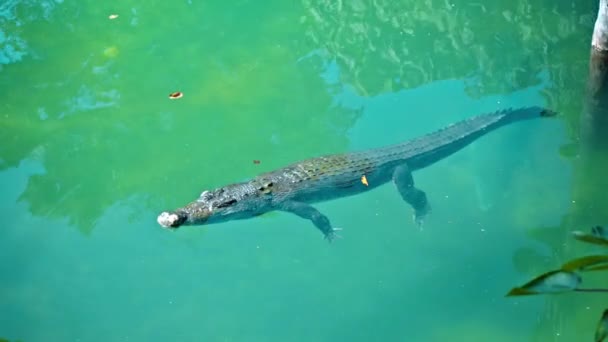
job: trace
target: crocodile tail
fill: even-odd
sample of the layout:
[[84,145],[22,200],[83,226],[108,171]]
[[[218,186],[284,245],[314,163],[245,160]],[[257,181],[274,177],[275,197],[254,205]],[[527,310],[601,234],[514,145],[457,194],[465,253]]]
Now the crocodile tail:
[[531,119],[548,117],[552,117],[556,115],[554,111],[537,106],[505,109],[491,113],[472,117],[456,123],[424,136],[399,144],[382,149],[382,153],[393,155],[398,155],[399,159],[408,160],[414,169],[419,169],[427,166],[450,155],[463,148],[482,136],[505,125],[515,122]]
[[[540,106],[528,106],[530,107],[511,108],[505,109],[492,113],[470,118],[462,122],[462,126],[468,126],[470,135],[478,137],[498,128],[515,122],[523,121],[533,119],[554,117],[558,114],[554,111]],[[464,134],[465,137],[468,134]]]
[[[455,143],[460,139],[467,141],[464,146],[481,136],[489,132],[498,128],[515,122],[533,119],[556,116],[557,113],[549,109],[537,106],[531,106],[529,107],[511,108],[503,109],[498,111],[469,118],[439,130],[429,135],[427,139],[432,140],[433,135],[437,138],[446,142]],[[457,137],[452,141],[446,140],[445,136]]]
[[511,122],[546,117],[553,117],[557,115],[557,112],[546,108],[535,106],[531,106],[531,107],[511,108],[500,111],[494,114],[502,114],[503,116],[502,120],[507,121],[504,123],[509,123]]
[[553,117],[557,115],[557,112],[553,111],[549,109],[543,109],[541,112],[541,117]]

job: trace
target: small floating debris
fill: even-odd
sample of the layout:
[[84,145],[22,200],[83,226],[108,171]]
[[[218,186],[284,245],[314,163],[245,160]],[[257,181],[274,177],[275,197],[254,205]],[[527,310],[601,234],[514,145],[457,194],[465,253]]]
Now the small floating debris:
[[120,16],[117,14],[111,14],[107,17],[111,20],[113,20],[118,18]]
[[169,95],[169,99],[173,100],[178,99],[183,97],[183,93],[178,91],[174,92],[170,94]]
[[369,186],[367,179],[365,175],[364,174],[361,178],[361,183],[365,185],[365,186]]
[[256,164],[257,165],[261,163],[261,161],[259,160],[253,160],[253,164]]

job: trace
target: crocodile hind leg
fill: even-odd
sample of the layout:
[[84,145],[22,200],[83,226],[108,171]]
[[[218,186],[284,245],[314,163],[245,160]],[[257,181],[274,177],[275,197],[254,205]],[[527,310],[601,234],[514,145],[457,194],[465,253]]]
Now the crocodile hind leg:
[[339,228],[332,228],[329,219],[315,208],[312,206],[305,203],[291,201],[287,201],[289,202],[282,203],[280,207],[276,209],[279,210],[292,213],[302,218],[306,219],[311,220],[314,225],[324,234],[325,238],[331,242],[337,236],[336,231],[342,230]]
[[397,167],[396,168],[393,173],[393,181],[397,188],[401,196],[414,210],[414,214],[413,218],[415,223],[421,228],[425,217],[430,211],[430,207],[425,192],[415,187],[413,177],[411,172],[407,165],[404,164]]

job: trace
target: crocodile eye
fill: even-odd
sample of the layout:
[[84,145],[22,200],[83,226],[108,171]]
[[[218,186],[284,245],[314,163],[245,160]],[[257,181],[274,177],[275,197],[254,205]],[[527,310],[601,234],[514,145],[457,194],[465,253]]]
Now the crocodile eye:
[[211,192],[207,191],[204,191],[200,194],[199,198],[202,200],[209,200],[213,198],[213,194]]
[[273,182],[264,182],[263,185],[258,188],[259,191],[264,194],[268,194],[272,192]]
[[228,207],[236,203],[238,201],[235,199],[230,199],[230,200],[220,203],[215,207],[219,208],[223,208]]

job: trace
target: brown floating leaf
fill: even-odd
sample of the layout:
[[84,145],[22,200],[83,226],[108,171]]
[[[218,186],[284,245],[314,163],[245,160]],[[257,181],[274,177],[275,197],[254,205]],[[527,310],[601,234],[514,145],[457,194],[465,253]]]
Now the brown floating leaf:
[[262,162],[259,160],[253,160],[253,163],[255,164],[259,164]]
[[178,91],[174,92],[170,94],[169,95],[169,99],[173,99],[172,100],[181,98],[182,96],[183,98],[183,93],[181,92]]

